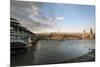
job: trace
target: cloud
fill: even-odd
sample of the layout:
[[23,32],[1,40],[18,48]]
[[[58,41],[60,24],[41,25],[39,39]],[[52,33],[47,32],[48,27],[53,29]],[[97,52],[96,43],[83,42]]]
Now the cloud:
[[55,17],[56,20],[60,20],[61,21],[65,19],[62,17]]
[[36,16],[39,15],[39,11],[38,7],[37,7],[34,5],[32,5],[32,15]]
[[49,20],[45,18],[45,17],[42,13],[40,9],[41,9],[41,3],[32,2],[18,1],[11,1],[11,6],[10,13],[11,15],[10,16],[19,20],[21,24],[25,26],[25,27],[29,27],[27,28],[31,30],[37,29],[36,30],[47,28],[51,28],[52,26],[52,24],[50,24]]

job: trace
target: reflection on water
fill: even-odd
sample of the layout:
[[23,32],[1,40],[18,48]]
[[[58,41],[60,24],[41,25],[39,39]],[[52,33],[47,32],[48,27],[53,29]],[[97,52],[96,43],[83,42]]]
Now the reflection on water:
[[35,51],[35,53],[32,49],[31,52],[26,53],[19,55],[17,55],[11,58],[12,60],[12,65],[26,65],[39,64],[54,63],[61,62],[74,58],[87,54],[89,51],[88,49],[95,49],[95,41],[93,40],[66,40],[62,41],[52,40],[40,40],[39,42],[38,40],[37,46]]
[[72,40],[58,41],[49,40],[45,41],[46,40],[42,40],[38,42],[37,45],[37,49],[35,53],[34,62],[34,64],[38,64],[51,63],[55,63],[70,59],[78,57],[83,55],[89,52],[89,50],[87,49],[91,48],[89,49],[94,49],[95,48],[94,45],[95,44],[94,40]]

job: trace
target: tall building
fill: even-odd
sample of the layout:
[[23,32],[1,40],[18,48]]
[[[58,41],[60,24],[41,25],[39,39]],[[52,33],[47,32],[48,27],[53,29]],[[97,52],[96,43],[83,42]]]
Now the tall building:
[[90,28],[90,39],[94,39],[94,36],[92,28]]
[[91,27],[90,30],[90,34],[93,34],[93,31]]

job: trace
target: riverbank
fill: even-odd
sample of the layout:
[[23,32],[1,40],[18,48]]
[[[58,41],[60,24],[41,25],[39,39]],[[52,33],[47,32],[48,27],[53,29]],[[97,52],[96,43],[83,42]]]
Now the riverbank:
[[67,61],[64,61],[64,63],[68,63],[81,62],[88,62],[95,61],[95,49],[88,49],[91,51],[87,53],[87,54],[80,57],[74,58],[76,59],[71,59]]

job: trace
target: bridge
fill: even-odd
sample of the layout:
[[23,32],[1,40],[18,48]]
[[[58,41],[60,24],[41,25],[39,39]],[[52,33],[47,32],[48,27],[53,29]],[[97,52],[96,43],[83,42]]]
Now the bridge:
[[[26,46],[26,47],[30,47],[34,45],[33,43],[36,41],[37,37],[35,34],[26,28],[22,26],[21,25],[18,21],[19,20],[17,20],[13,18],[11,18],[10,23],[11,21],[10,34],[11,37],[10,38],[11,46],[13,46],[15,45],[15,42],[20,48],[21,44],[22,44]],[[17,44],[20,43],[19,45]],[[15,47],[16,49],[16,46]]]

